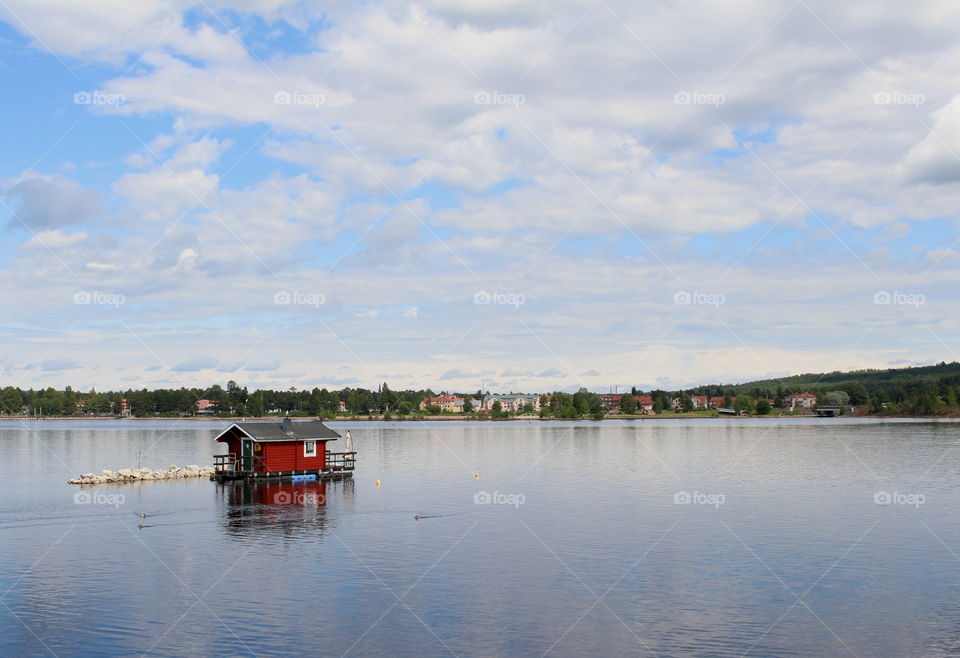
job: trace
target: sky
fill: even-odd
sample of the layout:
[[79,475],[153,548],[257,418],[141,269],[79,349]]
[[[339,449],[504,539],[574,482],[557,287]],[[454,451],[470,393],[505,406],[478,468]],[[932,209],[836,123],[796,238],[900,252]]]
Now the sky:
[[960,5],[949,0],[856,2],[815,1],[441,0],[408,1],[166,0],[3,0],[0,4],[0,273],[4,319],[0,328],[0,386],[114,389],[207,386],[233,379],[250,388],[375,387],[511,391],[667,389],[808,372],[892,367],[958,360],[958,191],[960,160]]

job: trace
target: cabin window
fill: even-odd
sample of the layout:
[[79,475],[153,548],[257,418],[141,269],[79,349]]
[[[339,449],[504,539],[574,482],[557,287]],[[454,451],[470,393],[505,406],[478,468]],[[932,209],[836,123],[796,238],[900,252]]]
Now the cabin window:
[[316,445],[316,441],[304,441],[304,457],[315,457],[317,454]]

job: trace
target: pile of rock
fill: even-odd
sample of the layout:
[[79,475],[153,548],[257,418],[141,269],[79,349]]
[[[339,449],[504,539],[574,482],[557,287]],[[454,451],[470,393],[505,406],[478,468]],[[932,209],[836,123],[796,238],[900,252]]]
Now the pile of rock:
[[117,483],[154,480],[163,480],[187,478],[208,477],[214,474],[214,468],[210,466],[204,466],[190,465],[183,468],[172,464],[169,468],[154,470],[147,468],[131,469],[127,468],[116,471],[104,470],[99,474],[89,473],[81,474],[79,478],[72,479],[67,483],[80,485],[91,484]]

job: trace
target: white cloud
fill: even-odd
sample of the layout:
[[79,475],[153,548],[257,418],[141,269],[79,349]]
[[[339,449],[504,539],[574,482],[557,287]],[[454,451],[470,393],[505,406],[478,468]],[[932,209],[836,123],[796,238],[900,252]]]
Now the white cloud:
[[41,232],[33,235],[24,245],[25,248],[48,248],[52,249],[74,245],[84,241],[88,237],[85,232],[66,233],[59,230],[52,230]]
[[946,248],[941,248],[930,250],[924,255],[927,262],[936,265],[943,263],[947,263],[955,261],[960,257],[960,253],[956,249],[944,247]]
[[[0,6],[0,18],[27,34],[39,48],[50,48],[59,53],[95,61],[103,61],[122,67],[124,56],[157,48],[173,47],[190,56],[207,59],[232,60],[239,56],[242,48],[234,38],[218,33],[205,24],[194,31],[185,28],[182,13],[196,6],[189,0],[144,0],[134,3],[117,0],[103,0],[94,4],[80,4],[66,0],[11,0]],[[212,2],[204,8],[230,7],[245,13],[257,13],[269,19],[280,17],[285,6],[299,4],[293,0],[257,0],[257,2]]]
[[186,142],[168,160],[145,172],[124,174],[113,186],[114,193],[136,209],[135,220],[174,222],[182,218],[183,214],[195,207],[203,207],[210,202],[209,196],[217,190],[219,179],[218,175],[206,173],[205,169],[216,160],[229,144],[206,138],[193,142]]
[[917,183],[942,184],[960,181],[960,96],[956,96],[949,104],[933,113],[933,124],[927,135],[906,154],[901,169],[902,175],[908,182]]

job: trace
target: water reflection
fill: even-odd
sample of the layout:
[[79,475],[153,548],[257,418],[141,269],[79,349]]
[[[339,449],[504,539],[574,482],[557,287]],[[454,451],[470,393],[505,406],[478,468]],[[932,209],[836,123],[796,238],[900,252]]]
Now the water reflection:
[[246,538],[263,533],[287,536],[308,535],[315,537],[323,532],[332,521],[331,506],[339,510],[351,504],[353,493],[353,480],[337,482],[270,480],[251,482],[227,482],[217,486],[217,500],[223,511],[223,526],[228,536]]

